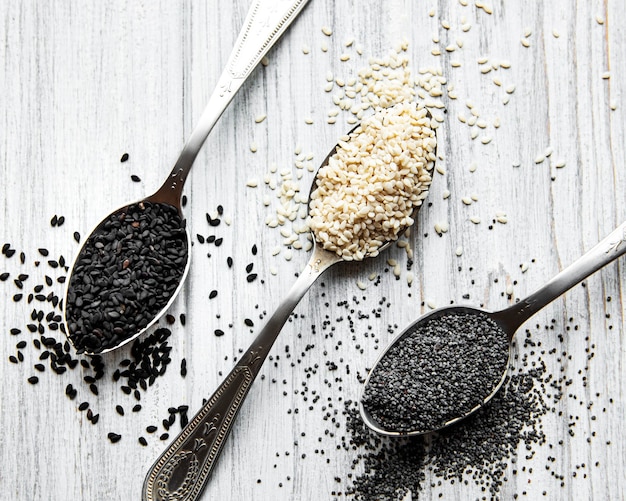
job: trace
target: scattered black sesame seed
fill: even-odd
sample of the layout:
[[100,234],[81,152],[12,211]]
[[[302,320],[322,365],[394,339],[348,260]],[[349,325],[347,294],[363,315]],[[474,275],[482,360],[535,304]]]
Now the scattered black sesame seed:
[[129,160],[129,154],[124,152],[120,159],[120,162],[123,163]]

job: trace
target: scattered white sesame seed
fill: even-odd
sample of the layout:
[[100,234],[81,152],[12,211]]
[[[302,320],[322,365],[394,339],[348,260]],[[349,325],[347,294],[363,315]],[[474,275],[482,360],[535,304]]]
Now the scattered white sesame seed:
[[439,164],[436,165],[436,170],[439,174],[444,175],[445,175],[446,171],[443,165]]
[[277,246],[273,248],[271,252],[272,256],[277,256],[281,251],[281,247]]
[[492,137],[490,136],[483,136],[481,139],[481,143],[485,145],[490,143],[492,141]]
[[271,275],[277,275],[278,271],[276,267],[272,265],[270,267],[270,271]]
[[560,160],[556,162],[555,165],[556,168],[561,168],[565,167],[566,163],[564,160]]
[[514,291],[513,286],[512,284],[508,284],[506,290],[506,292],[507,296],[511,297],[513,295]]
[[284,259],[288,261],[289,261],[292,259],[293,255],[293,251],[290,249],[286,249],[283,254]]
[[350,55],[346,53],[345,53],[340,56],[340,60],[343,62],[348,61],[350,59]]
[[398,264],[394,266],[393,273],[395,277],[400,277],[402,269],[401,265],[399,264]]
[[535,164],[539,164],[543,162],[545,159],[545,155],[541,154],[534,158],[534,160]]
[[462,202],[466,205],[471,205],[472,203],[472,199],[469,197],[462,197]]
[[354,42],[354,37],[350,38],[345,41],[345,45],[346,47],[350,47],[352,46]]
[[444,49],[448,52],[454,52],[456,49],[457,48],[453,45],[449,45]]
[[528,270],[529,266],[530,265],[526,262],[523,262],[521,266],[521,272],[524,273]]
[[302,48],[302,50],[303,54],[308,55],[310,52],[310,48],[306,45],[305,44]]
[[263,114],[259,115],[258,114],[255,118],[255,123],[260,123],[264,121],[266,119],[267,115]]
[[460,62],[457,60],[452,60],[450,63],[451,67],[456,68],[461,67],[461,62]]
[[431,54],[434,56],[439,56],[441,55],[441,51],[439,49],[435,48],[436,49],[431,50]]
[[428,14],[430,17],[434,17],[435,15],[435,11],[436,10],[432,9],[428,12]]
[[460,246],[458,246],[455,251],[455,255],[458,257],[460,257],[462,255],[463,251],[462,247]]
[[256,142],[252,142],[249,147],[251,152],[254,153],[256,153],[258,149],[257,143]]
[[444,200],[449,198],[451,194],[451,192],[447,189],[443,191],[442,196]]
[[261,64],[266,67],[269,65],[269,60],[267,56],[264,56],[261,60]]
[[511,84],[512,85],[507,86],[505,90],[507,94],[511,94],[514,93],[516,88],[515,85]]
[[322,52],[326,52],[328,51],[328,47],[326,43],[324,42],[323,41],[320,47],[322,51]]
[[511,68],[511,64],[508,60],[504,60],[499,63],[501,68],[505,69],[509,69]]
[[611,72],[607,71],[602,74],[602,79],[609,79],[610,77],[610,73]]
[[310,117],[306,117],[308,118],[305,118],[304,122],[309,125],[313,124],[314,123],[312,118]]
[[323,26],[321,30],[323,34],[327,36],[331,36],[332,34],[332,29],[328,26]]
[[559,38],[560,36],[559,32],[555,29],[553,29],[552,34],[554,38]]
[[477,167],[477,163],[476,162],[472,162],[469,167],[469,171],[472,173],[476,171]]
[[258,186],[258,179],[254,178],[249,178],[246,184],[247,188],[248,187],[254,188]]
[[413,283],[414,279],[414,275],[413,272],[409,271],[406,275],[407,283],[409,286]]
[[468,5],[468,1],[466,0],[459,0],[459,2],[462,6],[466,6]]
[[610,109],[614,111],[617,109],[617,103],[613,101],[610,105]]
[[427,306],[431,309],[436,309],[436,303],[430,300],[429,299],[426,303]]
[[463,32],[468,32],[470,30],[472,25],[469,23],[464,23],[461,28]]
[[512,166],[517,168],[521,166],[521,162],[518,160],[516,160],[512,162]]
[[362,290],[363,290],[367,289],[367,284],[364,282],[360,280],[359,279],[356,283],[357,287]]
[[599,15],[596,15],[595,19],[598,24],[603,25],[605,21],[603,17],[602,16],[598,14]]
[[481,221],[480,217],[476,216],[471,216],[470,219],[471,222],[475,224],[479,224]]
[[493,121],[493,125],[496,129],[500,127],[501,123],[501,122],[499,117],[495,117]]
[[530,42],[525,38],[524,37],[521,41],[521,44],[525,47],[527,48],[530,47]]
[[448,21],[447,20],[443,20],[441,21],[441,25],[444,29],[448,30],[450,29],[450,25]]

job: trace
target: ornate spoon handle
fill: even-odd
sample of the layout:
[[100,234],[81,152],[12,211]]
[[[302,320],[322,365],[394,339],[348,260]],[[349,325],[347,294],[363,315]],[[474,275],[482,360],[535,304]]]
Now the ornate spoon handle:
[[282,327],[297,304],[316,279],[330,266],[340,261],[339,256],[316,248],[307,266],[284,299],[257,336],[245,354],[207,402],[157,460],[148,473],[143,486],[143,501],[193,501],[198,499],[219,456],[242,404],[250,388]]
[[309,0],[253,0],[232,52],[204,111],[182,151],[165,183],[158,190],[159,198],[162,202],[163,197],[171,197],[172,205],[178,206],[184,183],[195,159],[211,130],[239,89],[258,64],[301,11]]

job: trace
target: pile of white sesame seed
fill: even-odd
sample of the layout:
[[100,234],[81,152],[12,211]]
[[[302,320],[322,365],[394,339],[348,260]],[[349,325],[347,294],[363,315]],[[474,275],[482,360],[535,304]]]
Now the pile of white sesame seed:
[[320,169],[316,181],[316,187],[311,196],[308,222],[317,242],[325,249],[336,253],[346,260],[358,260],[377,255],[379,248],[387,242],[396,240],[403,231],[413,223],[412,214],[422,203],[427,194],[436,155],[436,139],[429,114],[423,104],[408,102],[382,109],[366,119],[348,136],[344,136],[326,165]]

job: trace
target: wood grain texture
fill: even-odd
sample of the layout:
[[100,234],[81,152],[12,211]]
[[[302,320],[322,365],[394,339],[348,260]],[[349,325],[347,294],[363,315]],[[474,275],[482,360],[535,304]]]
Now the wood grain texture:
[[[313,0],[237,95],[209,137],[188,181],[186,215],[190,233],[224,238],[221,247],[194,242],[190,277],[170,313],[186,315],[186,326],[172,325],[172,365],[141,397],[142,412],[130,412],[136,400],[122,393],[110,375],[129,350],[106,356],[107,371],[96,396],[89,392],[80,367],[61,376],[32,369],[39,355],[25,329],[33,306],[12,301],[17,273],[29,273],[24,295],[48,273],[55,278],[64,272],[47,268],[45,261],[63,255],[70,261],[78,249],[71,234],[88,232],[109,210],[153,192],[162,182],[199,117],[229,55],[248,8],[248,1],[123,2],[118,0],[39,2],[12,0],[0,3],[0,211],[0,239],[26,254],[26,263],[0,255],[0,270],[12,273],[0,286],[0,374],[4,383],[0,388],[0,498],[15,500],[138,500],[146,470],[169,442],[144,432],[147,425],[162,423],[170,406],[189,405],[191,414],[209,396],[308,260],[306,251],[294,251],[292,260],[284,259],[283,235],[263,223],[278,202],[263,180],[273,165],[294,172],[297,147],[319,163],[341,135],[351,128],[343,111],[334,125],[326,123],[334,92],[324,92],[327,73],[346,79],[368,64],[368,57],[385,57],[402,39],[408,40],[412,74],[419,78],[419,68],[440,67],[457,98],[444,93],[445,119],[438,131],[443,176],[436,173],[427,207],[421,211],[409,241],[415,253],[412,286],[407,285],[406,252],[394,246],[379,259],[334,268],[305,296],[283,331],[252,390],[202,499],[321,500],[345,489],[356,451],[337,448],[346,432],[342,401],[359,398],[358,374],[364,375],[391,336],[431,306],[464,301],[494,310],[528,294],[582,254],[626,218],[626,135],[624,109],[626,59],[622,1],[490,2],[493,13],[452,0],[433,1]],[[528,322],[533,339],[568,356],[545,356],[548,370],[573,381],[555,410],[541,420],[548,440],[529,461],[521,449],[515,476],[510,465],[501,499],[620,499],[626,498],[625,317],[626,269],[618,260],[576,287]],[[480,486],[445,483],[432,489],[430,473],[416,499],[480,499]],[[459,116],[471,117],[469,102],[487,124],[475,140]],[[230,223],[210,228],[205,217],[221,204]],[[101,419],[94,427],[76,407],[86,400]],[[29,341],[21,365],[8,362],[21,338]],[[508,60],[512,67],[482,73],[481,56],[493,63]],[[397,281],[386,259],[396,259],[403,269]],[[80,391],[74,402],[63,395],[68,382]],[[248,284],[244,267],[251,262],[259,278]],[[66,217],[65,225],[53,229],[48,221],[56,214]],[[433,226],[447,221],[450,231],[438,237]],[[301,184],[307,190],[313,174],[304,169]],[[186,379],[178,375],[182,358],[189,364]],[[116,445],[107,440],[109,430],[123,435]],[[478,200],[467,206],[460,199],[475,194]],[[500,210],[508,223],[491,223]],[[51,250],[49,259],[37,254],[40,246]],[[363,53],[344,45],[352,37]],[[257,189],[245,186],[252,177],[260,180]],[[34,374],[41,380],[34,387],[25,380]],[[125,417],[115,413],[115,404],[124,405]],[[13,326],[25,331],[17,337],[8,332]],[[147,448],[137,444],[139,435],[148,438]],[[332,37],[322,34],[322,26],[332,27]],[[552,155],[536,163],[549,147]],[[553,472],[564,475],[562,488]],[[340,367],[330,372],[327,360]]]

